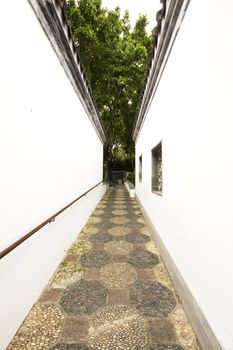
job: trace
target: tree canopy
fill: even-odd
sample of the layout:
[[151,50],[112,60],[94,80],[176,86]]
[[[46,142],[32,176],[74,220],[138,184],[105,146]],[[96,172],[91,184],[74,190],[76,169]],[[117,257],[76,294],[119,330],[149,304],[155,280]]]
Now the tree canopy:
[[71,24],[76,46],[78,47],[80,54],[93,94],[105,131],[107,139],[105,146],[105,161],[108,165],[108,168],[113,166],[114,162],[120,159],[130,160],[134,160],[134,144],[132,138],[132,130],[134,123],[140,96],[144,79],[144,74],[148,60],[148,56],[151,46],[151,35],[146,32],[147,19],[145,15],[140,15],[137,20],[134,28],[131,28],[129,20],[129,14],[126,10],[122,18],[119,6],[112,11],[102,6],[101,0],[68,0],[66,6],[66,11]]

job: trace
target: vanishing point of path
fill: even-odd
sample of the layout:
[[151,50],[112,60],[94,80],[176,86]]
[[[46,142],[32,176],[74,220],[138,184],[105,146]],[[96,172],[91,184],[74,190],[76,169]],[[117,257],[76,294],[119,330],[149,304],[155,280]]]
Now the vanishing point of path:
[[27,317],[9,346],[8,350],[106,350],[199,350],[195,335],[187,319],[179,299],[166,271],[157,248],[144,221],[139,207],[134,199],[130,199],[127,192],[123,186],[117,186],[106,194],[97,207],[46,287],[40,298]]

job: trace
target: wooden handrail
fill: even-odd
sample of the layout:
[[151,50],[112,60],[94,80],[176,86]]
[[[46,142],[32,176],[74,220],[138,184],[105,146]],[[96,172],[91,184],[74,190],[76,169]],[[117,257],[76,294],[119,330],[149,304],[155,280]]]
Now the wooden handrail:
[[104,182],[102,181],[101,181],[87,191],[71,202],[63,208],[54,214],[46,220],[32,230],[26,234],[9,246],[2,251],[0,253],[0,259],[1,259],[30,237],[33,235],[42,228],[49,223],[53,222],[58,215],[59,215],[76,202],[86,195],[91,191],[102,183]]

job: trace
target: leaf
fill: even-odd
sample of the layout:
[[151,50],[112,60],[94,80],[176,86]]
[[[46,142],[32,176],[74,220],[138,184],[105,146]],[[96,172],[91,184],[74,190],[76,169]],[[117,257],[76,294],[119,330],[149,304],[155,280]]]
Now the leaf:
[[134,158],[134,144],[132,138],[132,130],[143,85],[145,70],[147,66],[152,40],[152,35],[146,32],[147,18],[145,15],[140,15],[133,29],[131,29],[129,18],[129,13],[126,11],[121,19],[119,6],[112,11],[102,6],[101,0],[68,0],[66,4],[66,11],[70,20],[75,39],[80,52],[81,58],[89,80],[100,117],[104,126],[107,139],[105,146],[105,160],[112,166],[118,162],[119,158],[127,161]]

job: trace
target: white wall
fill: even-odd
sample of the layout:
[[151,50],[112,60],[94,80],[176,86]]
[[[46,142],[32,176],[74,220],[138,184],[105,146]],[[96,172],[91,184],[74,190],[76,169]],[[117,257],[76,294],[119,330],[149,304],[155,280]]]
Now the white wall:
[[[102,180],[103,146],[49,42],[31,8],[26,0],[0,1],[0,40],[1,44],[0,69],[0,160],[1,167],[0,178],[0,211],[1,215],[0,234],[0,250],[2,250],[87,190]],[[41,292],[49,278],[86,221],[105,191],[105,187],[101,185],[61,215],[55,222],[47,226],[0,261],[1,286],[0,291],[0,348],[4,350],[22,321]]]
[[[224,349],[233,350],[233,280],[232,276],[233,262],[233,218],[232,211],[233,189],[233,69],[233,46],[232,42],[233,26],[232,18],[233,4],[231,0],[220,2],[216,0],[192,0],[170,56],[144,125],[139,135],[136,146],[137,174],[137,194],[184,279]],[[151,193],[151,149],[163,140],[163,197]],[[142,182],[138,182],[138,158],[142,153]]]

